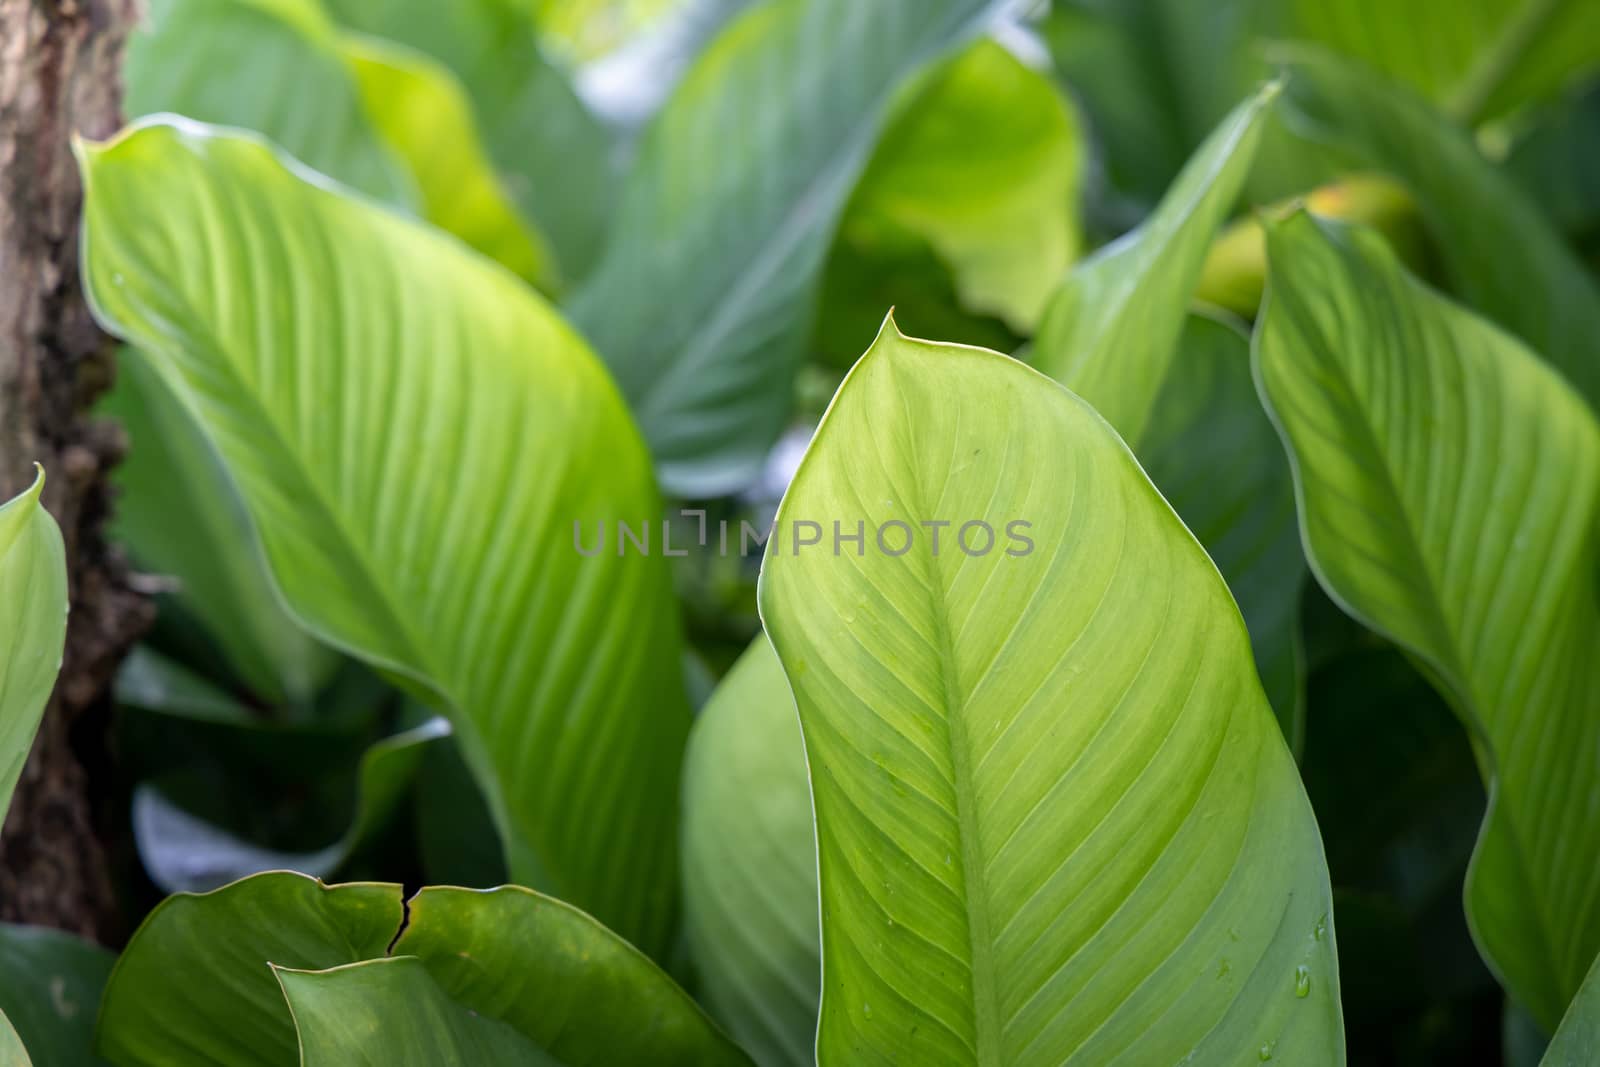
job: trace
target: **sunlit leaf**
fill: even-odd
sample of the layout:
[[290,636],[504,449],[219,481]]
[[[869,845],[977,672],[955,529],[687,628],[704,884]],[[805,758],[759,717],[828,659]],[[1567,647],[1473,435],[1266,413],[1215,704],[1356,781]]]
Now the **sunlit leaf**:
[[[1327,874],[1313,816],[1253,669],[1245,627],[1216,570],[1103,420],[1079,399],[1020,364],[990,352],[907,340],[890,325],[842,386],[782,504],[761,577],[761,611],[798,701],[818,824],[824,973],[818,1055],[825,1064],[870,1062],[1060,1064],[1235,1062],[1260,1055],[1295,1064],[1342,1063],[1343,1048]],[[867,528],[865,549],[803,544],[795,523],[830,519]],[[949,521],[935,552],[928,521]],[[976,523],[988,522],[997,537],[988,547]]]
[[108,330],[138,343],[213,440],[249,508],[276,580],[292,610],[314,633],[438,698],[491,805],[514,877],[582,905],[651,952],[663,950],[673,910],[678,767],[689,718],[680,678],[678,633],[664,560],[636,554],[582,558],[572,548],[573,521],[647,521],[660,511],[647,456],[605,371],[555,313],[512,276],[436,233],[310,182],[262,143],[199,126],[157,124],[133,131],[107,146],[84,146],[86,280],[96,312]]
[[40,467],[32,486],[0,507],[0,819],[4,818],[62,662],[68,606],[67,573],[61,532],[40,501],[45,474]]
[[1505,985],[1545,1028],[1553,1029],[1600,947],[1600,815],[1586,788],[1600,744],[1600,605],[1595,596],[1600,535],[1600,428],[1581,399],[1522,343],[1412,281],[1377,237],[1360,231],[1333,236],[1301,214],[1269,230],[1270,287],[1257,341],[1258,377],[1295,462],[1302,528],[1312,568],[1331,596],[1362,621],[1408,649],[1449,699],[1477,742],[1491,797],[1465,891],[1475,939]]

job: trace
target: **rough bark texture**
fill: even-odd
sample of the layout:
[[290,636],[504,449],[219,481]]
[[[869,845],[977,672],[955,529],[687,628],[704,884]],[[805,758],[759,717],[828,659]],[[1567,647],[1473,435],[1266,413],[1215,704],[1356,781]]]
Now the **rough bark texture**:
[[67,553],[71,606],[63,669],[0,836],[0,919],[52,925],[104,940],[120,935],[101,829],[96,823],[95,780],[105,767],[104,731],[107,691],[114,668],[149,620],[149,606],[129,589],[127,571],[100,533],[110,505],[106,473],[122,454],[123,441],[114,424],[91,420],[86,412],[114,374],[113,347],[90,319],[79,284],[78,225],[82,191],[69,142],[73,134],[104,138],[120,124],[120,59],[135,0],[0,0],[0,494],[8,498],[31,480],[33,460],[46,467],[45,505],[62,527]]

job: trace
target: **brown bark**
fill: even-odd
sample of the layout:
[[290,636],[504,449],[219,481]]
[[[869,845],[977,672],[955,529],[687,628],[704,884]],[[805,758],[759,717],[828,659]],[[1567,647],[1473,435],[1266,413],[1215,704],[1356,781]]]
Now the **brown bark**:
[[129,589],[126,569],[101,536],[110,503],[106,474],[124,449],[115,425],[90,419],[89,407],[112,380],[114,350],[88,314],[79,281],[78,226],[82,190],[69,142],[73,133],[104,138],[120,125],[120,67],[123,39],[133,16],[133,0],[0,0],[0,494],[8,498],[31,479],[33,460],[46,467],[45,505],[61,526],[67,550],[71,607],[63,668],[0,836],[0,919],[56,926],[101,939],[118,936],[117,912],[93,801],[95,785],[84,765],[103,766],[104,731],[73,727],[103,725],[109,682],[117,664],[149,620],[149,605]]

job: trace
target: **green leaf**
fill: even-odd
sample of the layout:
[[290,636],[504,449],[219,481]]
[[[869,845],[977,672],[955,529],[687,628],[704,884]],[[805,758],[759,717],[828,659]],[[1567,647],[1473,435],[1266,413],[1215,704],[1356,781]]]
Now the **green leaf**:
[[[0,924],[0,1020],[8,1020],[24,1046],[42,1063],[51,1067],[87,1067],[101,1062],[92,1052],[94,1027],[102,993],[114,961],[113,953],[69,933],[40,927]],[[0,1062],[14,1064],[5,1054],[4,1042],[0,1039]]]
[[748,1064],[748,1058],[723,1036],[686,993],[644,955],[574,907],[520,887],[508,886],[486,891],[444,887],[423,888],[409,903],[410,922],[393,947],[394,954],[417,956],[446,994],[480,1015],[504,1021],[566,1064],[650,1063],[670,1067]]
[[150,0],[144,21],[130,37],[124,69],[127,114],[134,117],[169,111],[195,119],[259,131],[314,169],[382,200],[408,206],[416,196],[409,177],[368,120],[357,85],[340,54],[336,32],[316,0]]
[[472,104],[485,145],[504,177],[509,194],[555,249],[560,276],[570,283],[583,278],[592,267],[610,225],[616,183],[612,134],[595,119],[575,94],[565,72],[545,58],[530,4],[517,0],[324,0],[325,6],[342,25],[365,34],[401,43],[435,58],[459,77]]
[[559,1064],[509,1025],[474,1013],[446,997],[418,959],[401,955],[317,972],[273,967],[294,1018],[303,1067],[344,1067],[358,1063],[379,1067],[432,1067],[528,1064],[532,1067]]
[[1031,333],[1060,275],[1077,255],[1080,244],[1076,211],[1081,162],[1076,122],[1069,104],[1050,78],[1029,68],[998,43],[984,39],[935,70],[889,124],[847,207],[840,233],[847,237],[853,227],[892,227],[924,238],[953,274],[962,303],[972,311],[998,315],[1019,333]]
[[1475,308],[1519,336],[1557,368],[1594,405],[1600,405],[1600,361],[1594,357],[1594,339],[1600,336],[1600,290],[1550,227],[1540,210],[1511,179],[1481,157],[1469,136],[1404,89],[1361,68],[1310,50],[1298,49],[1284,53],[1289,63],[1285,104],[1292,124],[1320,140],[1335,142],[1363,155],[1369,164],[1389,172],[1409,186],[1438,245],[1454,289]]
[[1052,299],[1033,345],[1032,362],[1091,403],[1137,451],[1177,347],[1187,309],[1212,241],[1237,199],[1249,170],[1265,119],[1278,90],[1272,85],[1233,111],[1189,161],[1152,216],[1141,227],[1076,267]]
[[1300,591],[1307,575],[1295,515],[1292,477],[1284,451],[1257,398],[1251,376],[1248,340],[1235,325],[1200,316],[1189,316],[1137,453],[1148,475],[1216,563],[1247,624],[1261,682],[1293,751],[1301,751],[1304,727],[1304,661],[1299,620]]
[[677,773],[689,722],[669,575],[661,558],[637,554],[583,558],[572,551],[572,522],[646,521],[661,511],[646,453],[605,371],[558,315],[512,276],[437,233],[309,182],[264,144],[196,124],[147,124],[106,145],[85,146],[85,281],[98,318],[111,331],[140,345],[212,439],[242,493],[287,604],[314,634],[407,681],[448,712],[501,831],[513,877],[582,905],[651,952],[663,951],[675,903]]
[[277,872],[254,877],[206,894],[170,896],[148,915],[120,958],[106,988],[100,1016],[97,1051],[118,1065],[228,1064],[233,1067],[298,1063],[293,1021],[269,964],[304,969],[322,969],[383,956],[404,918],[400,886],[372,883],[326,886],[300,874]]
[[726,676],[696,720],[686,758],[683,838],[685,919],[690,946],[708,1007],[763,1067],[813,1063],[821,975],[815,840],[804,750],[793,698],[777,657],[765,635],[759,635]]
[[1595,596],[1600,535],[1600,428],[1580,398],[1518,341],[1433,293],[1406,275],[1379,239],[1363,231],[1334,237],[1300,214],[1269,230],[1269,291],[1257,342],[1258,378],[1294,460],[1303,534],[1312,568],[1327,591],[1351,614],[1410,651],[1446,696],[1475,738],[1491,797],[1466,887],[1466,904],[1476,941],[1504,984],[1547,1030],[1553,1028],[1600,947],[1600,811],[1585,800],[1586,761],[1600,746],[1600,607]]
[[129,452],[113,473],[120,493],[113,531],[143,571],[178,579],[177,601],[199,619],[229,665],[254,695],[265,702],[306,704],[329,679],[338,663],[338,657],[304,631],[287,613],[278,597],[247,512],[224,467],[192,416],[139,350],[125,347],[119,354],[117,382],[100,409],[121,422],[130,442]]
[[1541,1061],[1542,1067],[1586,1067],[1600,1060],[1600,957],[1597,960],[1574,998]]
[[555,264],[540,235],[527,224],[505,192],[479,140],[471,105],[453,74],[421,53],[374,39],[351,36],[341,42],[341,50],[353,69],[368,114],[386,141],[407,162],[418,184],[424,217],[543,290],[552,291],[557,285]]
[[[393,1034],[412,1035],[414,1014],[428,1014],[437,1040],[447,1041],[467,1028],[521,1054],[510,1063],[527,1062],[538,1049],[563,1064],[743,1065],[749,1063],[682,990],[642,954],[576,908],[517,886],[484,891],[449,888],[424,888],[403,908],[398,884],[325,885],[302,875],[278,871],[255,876],[208,894],[172,896],[155,910],[132,939],[108,985],[101,1021],[101,1049],[118,1064],[297,1064],[295,1022],[319,1044],[316,1059],[308,1042],[306,1062],[455,1062],[447,1058],[394,1059],[382,1054]],[[369,1059],[347,1059],[321,1042],[352,1041]],[[286,971],[326,971],[340,967],[350,980],[314,976],[288,977]],[[495,1026],[459,1022],[468,1014]],[[387,986],[393,995],[364,1003]],[[417,999],[395,987],[404,981]]]
[[1600,81],[1582,93],[1568,96],[1523,125],[1511,145],[1503,164],[1505,171],[1561,230],[1591,237],[1600,232]]
[[[1020,364],[991,352],[906,340],[890,324],[841,388],[783,502],[761,575],[761,611],[798,701],[817,816],[824,966],[819,1061],[1013,1064],[1235,1062],[1258,1054],[1297,1064],[1344,1062],[1329,885],[1314,819],[1252,666],[1245,627],[1216,570],[1106,424],[1084,402]],[[801,546],[801,521],[866,527],[866,547]],[[980,521],[997,533],[990,550],[975,526]]]
[[7,1063],[17,1067],[31,1067],[32,1062],[20,1038],[3,1012],[0,1012],[0,1056]]
[[1314,0],[1294,0],[1290,17],[1292,35],[1334,48],[1402,82],[1469,121],[1499,115],[1552,94],[1573,78],[1600,64],[1600,8],[1583,0],[1418,0],[1359,0],[1332,5]]
[[839,217],[902,84],[978,29],[1003,0],[777,0],[750,8],[733,21],[700,57],[644,136],[619,206],[613,240],[594,276],[574,297],[573,316],[608,363],[636,413],[668,488],[688,496],[711,495],[746,485],[784,427],[826,256]]
[[56,679],[63,655],[68,605],[67,575],[62,537],[54,520],[39,502],[44,485],[44,470],[39,466],[33,485],[0,507],[0,646],[6,653],[0,660],[0,821],[4,818]]

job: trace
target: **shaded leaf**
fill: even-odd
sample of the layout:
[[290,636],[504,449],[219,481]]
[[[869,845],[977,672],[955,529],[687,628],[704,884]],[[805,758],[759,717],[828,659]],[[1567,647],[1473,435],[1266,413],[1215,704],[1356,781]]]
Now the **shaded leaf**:
[[[41,927],[0,924],[0,1020],[9,1020],[23,1044],[40,1063],[52,1067],[85,1067],[102,1062],[92,1052],[95,1024],[102,993],[115,959],[113,953],[69,933]],[[14,1064],[6,1055],[0,1039],[0,1063]]]
[[1380,240],[1366,231],[1332,236],[1301,214],[1269,230],[1270,280],[1256,351],[1262,390],[1294,459],[1305,544],[1317,579],[1346,610],[1407,649],[1441,688],[1478,743],[1491,797],[1465,890],[1468,914],[1481,951],[1511,993],[1552,1030],[1599,948],[1600,813],[1573,784],[1588,779],[1600,740],[1600,605],[1596,599],[1596,556],[1600,549],[1600,430],[1582,400],[1520,343],[1406,276]]
[[784,671],[765,635],[759,635],[721,682],[693,729],[685,764],[684,853],[684,898],[687,933],[708,1008],[764,1067],[813,1063],[821,975],[815,843],[809,783],[798,719]]
[[[1296,1064],[1342,1063],[1343,1049],[1327,875],[1313,816],[1250,663],[1246,630],[1216,570],[1106,424],[1076,397],[1005,356],[905,339],[890,325],[842,386],[783,502],[761,575],[761,611],[798,701],[818,824],[824,972],[818,1051],[820,1062],[1017,1063],[1237,1061],[1260,1053]],[[915,541],[904,554],[802,551],[789,526],[812,515],[910,523]],[[984,554],[962,549],[958,523],[1027,521],[1031,548],[1004,539]],[[922,522],[951,521],[937,554]]]
[[639,555],[581,558],[569,549],[573,519],[644,521],[660,513],[647,456],[604,370],[556,314],[514,278],[443,236],[309,182],[260,142],[188,123],[147,125],[105,146],[84,146],[86,284],[101,323],[142,346],[212,439],[242,492],[285,600],[314,634],[409,682],[449,711],[464,752],[490,803],[515,877],[585,906],[651,951],[663,950],[674,907],[678,762],[688,726],[669,576],[661,559]]
[[777,0],[745,10],[703,53],[645,133],[618,208],[614,238],[593,277],[574,297],[573,316],[611,367],[641,424],[668,489],[688,496],[713,495],[747,485],[785,425],[825,257],[846,199],[863,169],[897,92],[905,81],[974,32],[1006,0]]
[[105,990],[97,1041],[97,1051],[118,1065],[226,1064],[244,1067],[298,1063],[294,1024],[269,964],[306,969],[322,969],[383,956],[405,915],[399,886],[373,883],[328,886],[299,874],[278,872],[258,876],[203,895],[179,894],[168,898],[149,914],[118,961]]
[[1330,55],[1300,49],[1283,52],[1288,65],[1286,109],[1292,122],[1309,136],[1338,143],[1360,153],[1369,165],[1390,172],[1410,187],[1435,238],[1453,286],[1473,307],[1518,335],[1560,371],[1593,404],[1600,403],[1600,361],[1594,357],[1594,339],[1600,336],[1600,290],[1550,227],[1540,211],[1506,175],[1482,158],[1467,133],[1449,122],[1403,88]]
[[357,85],[340,54],[336,32],[316,0],[149,0],[144,20],[130,37],[124,69],[127,114],[134,117],[163,112],[178,113],[194,119],[259,131],[314,169],[382,200],[409,206],[416,194],[408,175],[368,120]]
[[536,1067],[558,1064],[506,1023],[480,1016],[446,997],[418,959],[401,955],[316,972],[273,967],[294,1018],[303,1067],[341,1067],[364,1064],[374,1067],[435,1067],[527,1064]]

